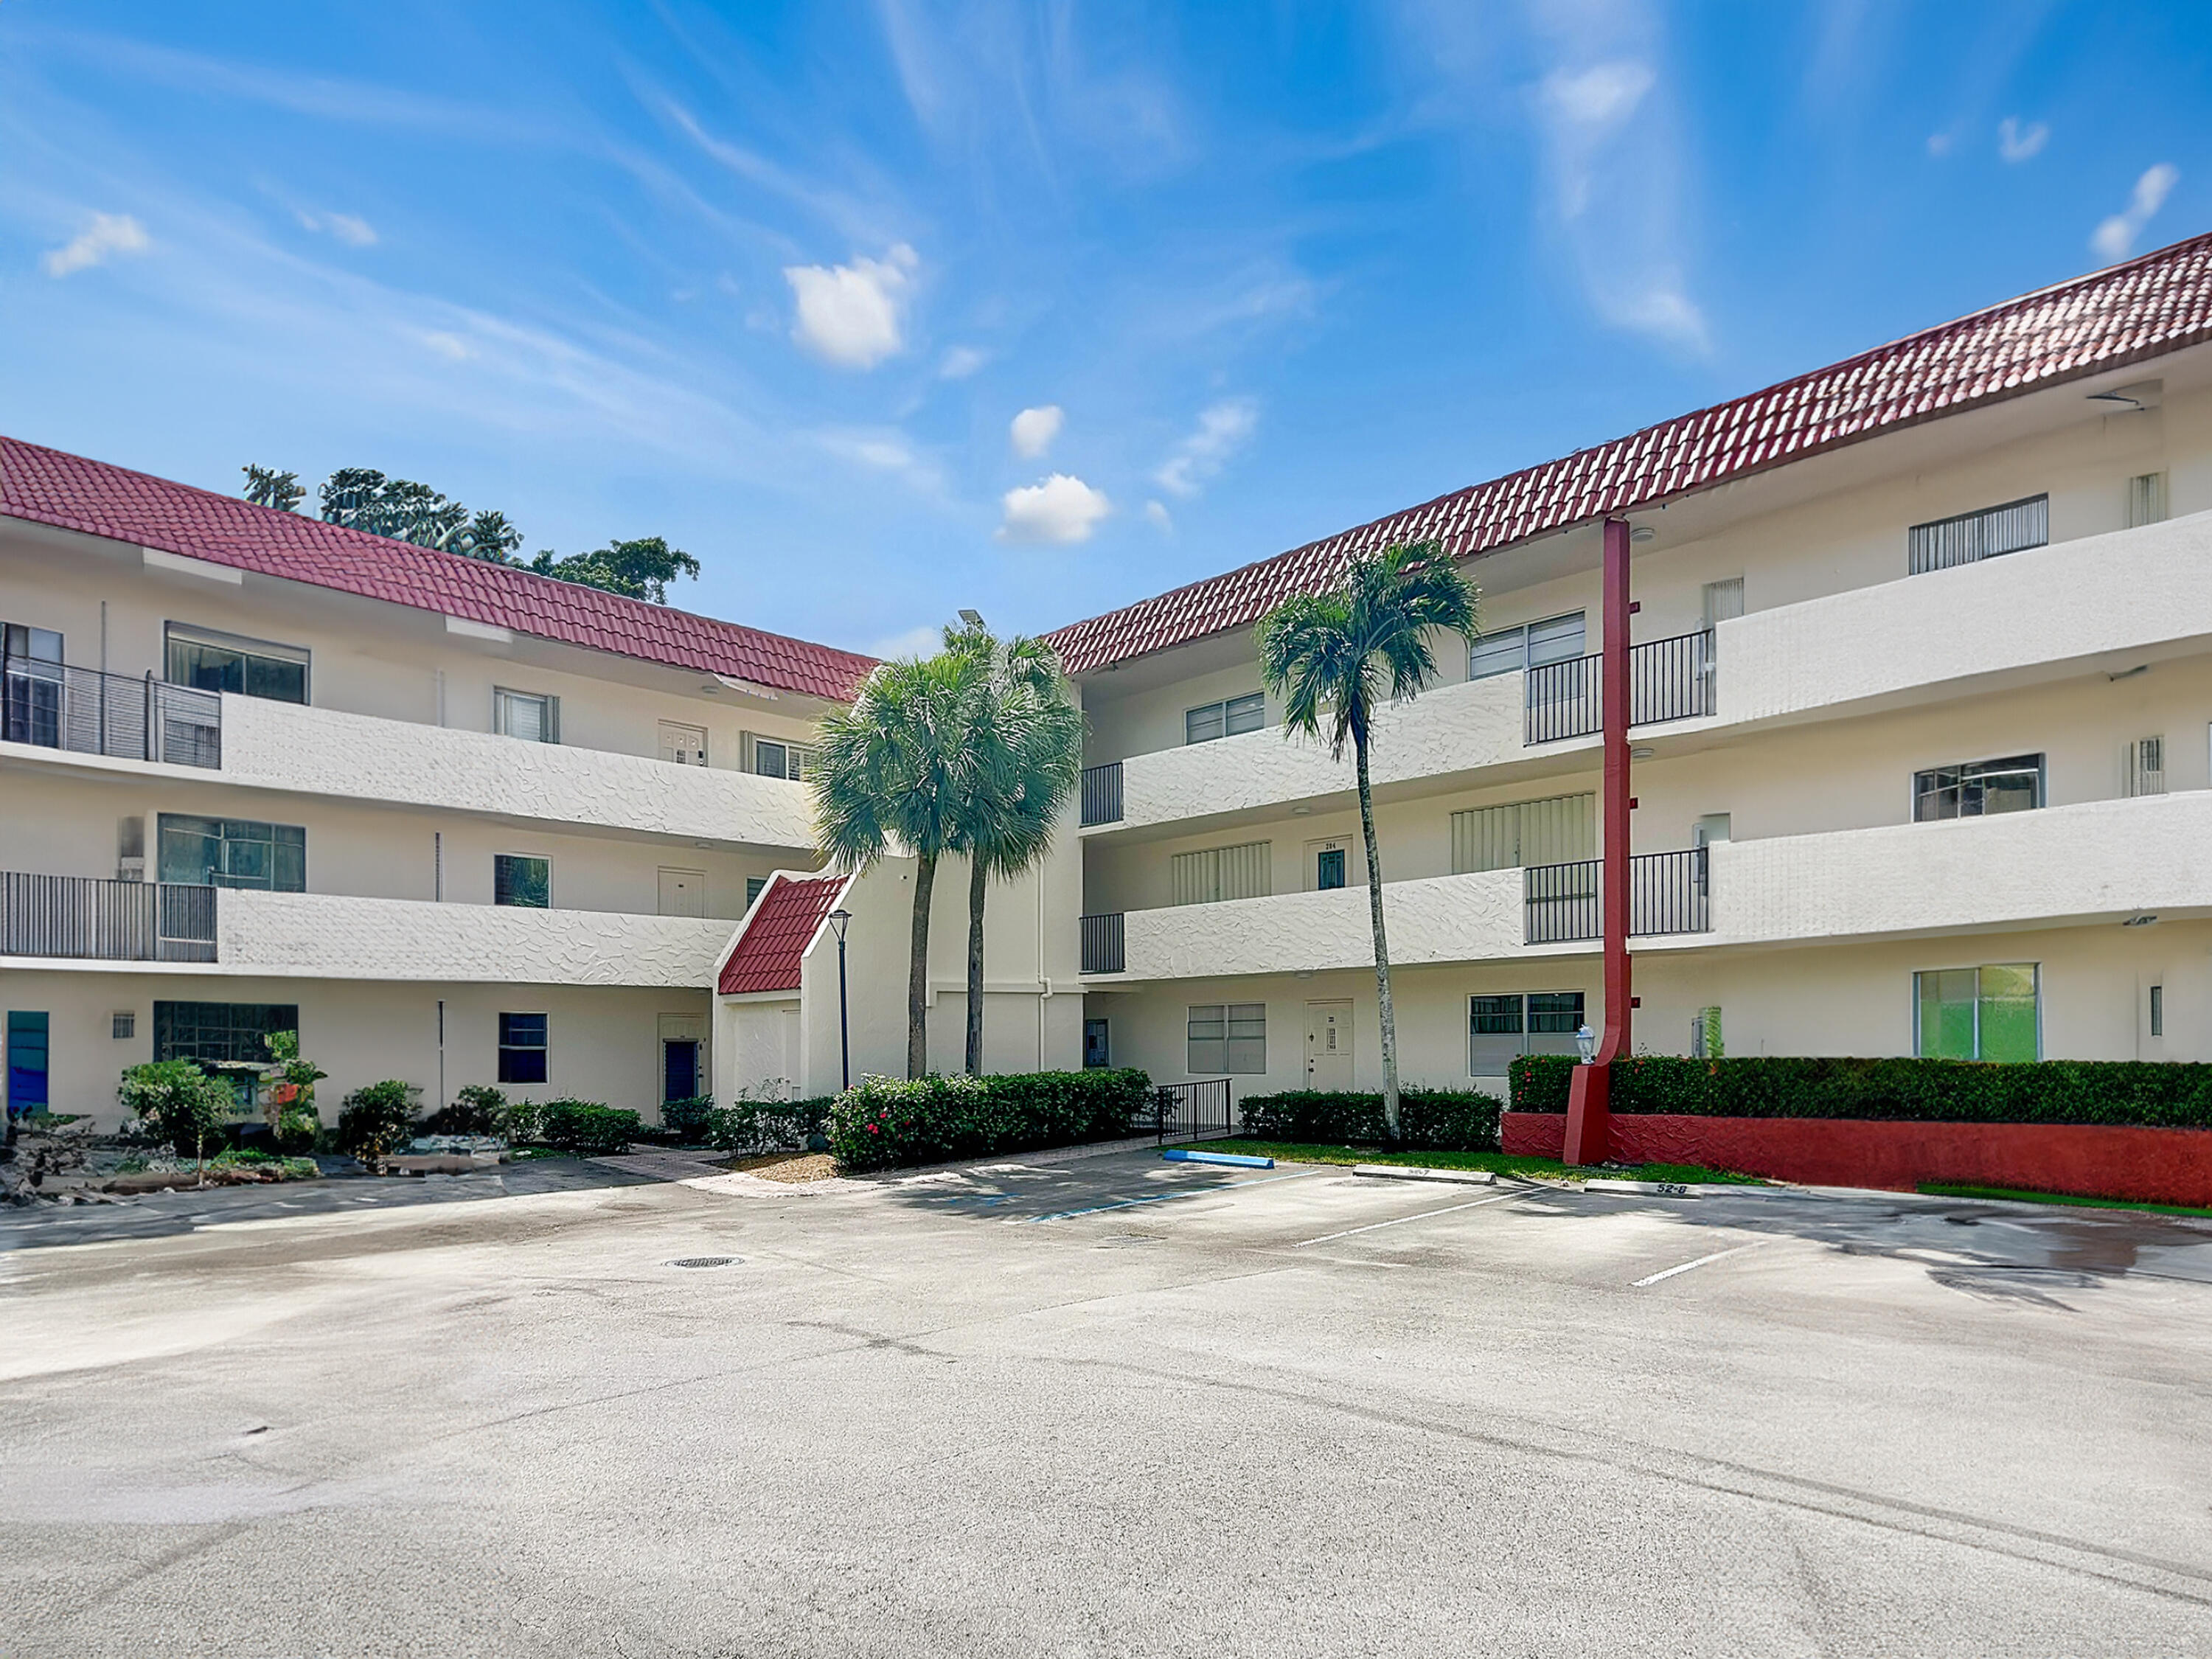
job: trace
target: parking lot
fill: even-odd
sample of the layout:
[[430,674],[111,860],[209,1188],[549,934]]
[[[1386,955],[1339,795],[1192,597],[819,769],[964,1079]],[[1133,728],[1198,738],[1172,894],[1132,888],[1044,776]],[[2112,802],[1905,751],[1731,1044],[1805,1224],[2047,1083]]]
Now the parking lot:
[[1953,1200],[1780,1193],[1674,1199],[1373,1182],[1334,1169],[1208,1170],[1135,1152],[788,1189],[664,1161],[320,1188],[198,1195],[3,1218],[0,1260],[0,1653],[252,1654],[2204,1654],[2212,1645],[2212,1222]]

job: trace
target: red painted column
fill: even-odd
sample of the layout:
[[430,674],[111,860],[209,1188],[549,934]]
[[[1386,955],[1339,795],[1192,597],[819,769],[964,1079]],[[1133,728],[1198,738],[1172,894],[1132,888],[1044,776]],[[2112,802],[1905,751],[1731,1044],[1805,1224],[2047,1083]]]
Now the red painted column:
[[1632,713],[1630,680],[1630,525],[1620,519],[1605,520],[1601,678],[1603,780],[1601,796],[1601,897],[1603,950],[1603,1028],[1593,1064],[1577,1067],[1572,1079],[1563,1157],[1569,1166],[1601,1162],[1609,1155],[1609,1073],[1613,1060],[1629,1052],[1632,999],[1629,949],[1631,869],[1629,724]]

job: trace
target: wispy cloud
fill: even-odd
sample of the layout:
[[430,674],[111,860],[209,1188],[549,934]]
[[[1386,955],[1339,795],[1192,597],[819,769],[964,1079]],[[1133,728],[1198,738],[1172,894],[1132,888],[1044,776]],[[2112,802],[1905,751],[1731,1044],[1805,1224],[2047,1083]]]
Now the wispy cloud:
[[1155,498],[1146,501],[1144,510],[1145,520],[1164,533],[1172,533],[1174,527],[1172,516],[1164,503]]
[[1036,485],[1008,490],[1002,498],[1003,518],[996,537],[1002,542],[1016,544],[1069,544],[1086,541],[1111,509],[1107,495],[1070,474],[1054,473]]
[[894,427],[823,430],[814,436],[825,452],[877,472],[895,476],[926,495],[940,495],[945,488],[944,472],[936,461],[917,449],[906,434]]
[[94,213],[85,228],[69,242],[44,254],[41,264],[48,276],[58,278],[106,263],[113,255],[140,255],[149,250],[151,240],[139,222],[129,214]]
[[1998,129],[1998,147],[2001,158],[2007,163],[2016,164],[2030,160],[2043,150],[2050,136],[2050,128],[2044,123],[2024,124],[2015,117],[2006,117],[2000,122]]
[[2169,163],[2159,163],[2147,169],[2136,181],[2127,209],[2100,222],[2089,240],[2092,250],[2108,261],[2117,262],[2128,258],[2137,238],[2159,210],[2180,177],[2178,167]]
[[947,380],[965,380],[976,373],[989,362],[988,355],[979,349],[964,345],[956,345],[945,350],[939,362],[938,371],[939,377]]
[[364,218],[356,216],[335,212],[319,213],[296,210],[295,217],[302,228],[311,232],[329,234],[347,246],[358,248],[374,246],[379,241],[378,234]]
[[943,647],[942,627],[938,625],[918,625],[902,632],[878,640],[866,647],[867,654],[886,660],[930,657],[938,653]]
[[1194,497],[1234,453],[1249,441],[1258,425],[1259,410],[1256,401],[1248,397],[1220,400],[1201,411],[1195,429],[1178,444],[1171,455],[1153,474],[1154,482],[1171,494],[1186,499]]
[[1035,459],[1046,454],[1064,425],[1064,411],[1057,405],[1025,408],[1015,416],[1010,424],[1010,441],[1014,452],[1023,458]]
[[784,273],[797,302],[793,337],[805,348],[837,366],[866,370],[903,349],[903,319],[919,259],[912,247],[900,243],[881,261],[860,256],[847,265],[785,267]]

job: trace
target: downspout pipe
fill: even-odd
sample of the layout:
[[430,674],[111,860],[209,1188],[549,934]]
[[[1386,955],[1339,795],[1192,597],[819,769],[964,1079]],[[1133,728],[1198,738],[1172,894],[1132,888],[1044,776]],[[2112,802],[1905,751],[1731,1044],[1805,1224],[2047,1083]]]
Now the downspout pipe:
[[1631,817],[1636,803],[1630,793],[1630,626],[1634,606],[1631,599],[1631,526],[1624,519],[1610,518],[1603,525],[1602,653],[1600,669],[1603,769],[1600,886],[1603,949],[1603,1027],[1592,1062],[1577,1067],[1571,1087],[1563,1159],[1570,1166],[1603,1162],[1609,1155],[1609,1085],[1613,1063],[1630,1051],[1632,1001],[1630,954]]

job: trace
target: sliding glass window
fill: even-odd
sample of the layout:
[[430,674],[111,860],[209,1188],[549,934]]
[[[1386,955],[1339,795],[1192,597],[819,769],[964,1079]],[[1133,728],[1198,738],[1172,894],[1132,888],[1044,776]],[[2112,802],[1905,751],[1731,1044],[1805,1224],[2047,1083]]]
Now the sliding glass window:
[[258,698],[304,704],[309,701],[309,653],[306,649],[170,624],[167,630],[167,679],[173,684],[212,691],[228,691]]

